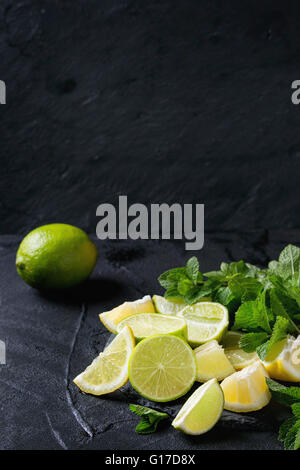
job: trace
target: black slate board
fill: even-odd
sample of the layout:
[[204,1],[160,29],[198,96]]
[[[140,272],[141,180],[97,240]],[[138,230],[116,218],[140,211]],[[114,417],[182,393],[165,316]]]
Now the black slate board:
[[[0,338],[6,341],[7,349],[7,365],[0,365],[0,449],[232,449],[282,449],[277,439],[278,426],[287,413],[285,408],[273,403],[260,412],[242,415],[225,412],[216,427],[206,435],[198,437],[188,437],[175,430],[164,422],[155,434],[145,436],[137,435],[134,428],[139,419],[128,410],[128,402],[147,404],[166,411],[173,417],[183,400],[169,404],[151,404],[137,395],[128,384],[120,390],[104,397],[95,397],[83,394],[72,382],[73,378],[88,365],[107,343],[110,335],[99,321],[98,313],[121,303],[125,300],[132,300],[147,294],[162,293],[156,279],[163,270],[183,264],[193,252],[185,252],[182,243],[148,241],[144,242],[97,242],[99,249],[99,260],[92,278],[80,287],[71,291],[52,294],[41,294],[23,283],[15,271],[14,260],[20,238],[12,236],[1,236],[0,241],[1,268],[0,291]],[[243,259],[263,265],[276,256],[287,242],[297,243],[300,237],[300,231],[290,231],[238,233],[206,233],[205,248],[197,254],[203,271],[213,269],[223,260]]]

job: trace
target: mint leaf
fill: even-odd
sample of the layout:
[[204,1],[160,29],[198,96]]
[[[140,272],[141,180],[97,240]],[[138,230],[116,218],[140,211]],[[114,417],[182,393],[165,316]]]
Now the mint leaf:
[[250,277],[246,277],[240,274],[238,274],[228,282],[228,286],[234,295],[239,298],[243,302],[244,302],[256,299],[259,293],[262,289],[261,283],[255,279]]
[[297,419],[298,418],[292,417],[284,421],[280,427],[279,432],[278,440],[282,442],[284,442],[289,431],[294,425],[296,423]]
[[279,265],[287,278],[290,274],[293,275],[295,274],[295,271],[298,271],[300,267],[300,249],[296,246],[289,244],[283,250],[280,254],[279,259]]
[[196,257],[192,257],[187,261],[186,268],[186,273],[187,275],[193,283],[194,285],[197,284],[199,271],[199,263]]
[[239,345],[244,351],[249,353],[254,351],[267,340],[268,336],[268,334],[264,332],[252,333],[253,332],[243,335],[239,342]]
[[164,296],[166,299],[175,298],[182,298],[182,296],[178,291],[177,286],[172,286],[168,288],[165,293]]
[[272,312],[268,310],[267,303],[267,291],[265,291],[259,295],[255,301],[253,312],[254,319],[259,327],[263,329],[265,331],[270,334],[272,331],[270,324],[270,323],[274,318]]
[[193,286],[193,285],[192,281],[187,278],[183,278],[179,280],[177,285],[177,289],[180,295],[185,296],[188,292]]
[[249,301],[242,304],[237,311],[235,315],[235,322],[233,326],[233,330],[255,331],[259,326],[254,316],[254,311],[256,307],[255,301]]
[[300,446],[300,420],[297,420],[296,422],[290,429],[287,433],[284,442],[284,449],[287,450],[297,450]]
[[300,330],[294,322],[288,313],[282,302],[280,301],[276,292],[273,288],[270,292],[270,298],[271,308],[273,312],[276,316],[281,316],[286,318],[289,322],[290,327],[291,331],[296,331],[300,334]]
[[299,402],[292,404],[291,409],[292,407],[292,411],[296,418],[300,419],[300,400]]
[[136,432],[140,434],[147,434],[155,432],[159,422],[164,419],[168,418],[168,414],[160,412],[150,408],[139,405],[131,404],[130,403],[129,407],[131,411],[138,415],[141,419],[136,428]]
[[293,386],[287,387],[269,378],[266,378],[266,381],[269,388],[275,400],[282,404],[287,405],[291,405],[300,401],[300,387],[297,387]]

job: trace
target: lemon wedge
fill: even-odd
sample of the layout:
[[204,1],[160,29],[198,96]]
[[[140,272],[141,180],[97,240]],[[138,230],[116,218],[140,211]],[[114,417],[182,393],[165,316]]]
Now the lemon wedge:
[[189,435],[198,435],[203,434],[210,430],[216,423],[219,419],[222,413],[224,406],[224,398],[222,390],[216,379],[212,379],[199,387],[189,398],[180,410],[172,423],[173,427],[180,430]]
[[225,353],[227,357],[233,366],[236,370],[240,370],[246,367],[255,361],[260,360],[256,352],[247,353],[239,347],[239,342],[243,335],[242,333],[233,331],[227,331],[222,339],[222,344],[225,349]]
[[106,349],[87,367],[85,371],[78,375],[74,380],[74,382],[83,392],[95,395],[101,395],[113,392],[114,391],[124,385],[128,379],[128,367],[129,359],[135,345],[134,337],[129,327],[125,326],[119,334],[114,339]]
[[150,296],[146,295],[141,299],[135,301],[125,302],[119,306],[115,308],[110,311],[105,312],[99,315],[101,321],[107,329],[113,333],[117,333],[117,326],[121,321],[130,316],[134,314],[143,313],[154,313],[155,309]]
[[281,342],[274,345],[274,346],[263,363],[270,377],[274,379],[291,382],[300,382],[300,335],[296,338],[289,336]]
[[224,350],[221,345],[220,346],[216,340],[212,340],[204,344],[194,350],[194,355],[195,353],[197,367],[196,380],[201,382],[205,382],[215,377],[218,380],[222,380],[236,371],[226,356]]
[[236,412],[249,412],[261,409],[268,404],[271,398],[271,394],[266,383],[265,378],[269,376],[264,367],[260,361],[257,361],[240,371],[236,372],[223,380],[220,387],[223,389],[225,400],[224,409]]

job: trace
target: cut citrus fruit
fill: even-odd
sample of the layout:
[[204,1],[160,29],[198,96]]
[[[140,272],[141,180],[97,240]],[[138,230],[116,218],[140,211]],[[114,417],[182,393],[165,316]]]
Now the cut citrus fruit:
[[240,370],[254,362],[258,360],[259,358],[256,352],[248,353],[243,350],[239,347],[239,342],[243,335],[243,333],[232,331],[227,331],[224,335],[222,339],[222,344],[225,349],[225,353],[227,357],[233,366],[236,370]]
[[117,330],[120,331],[124,325],[128,325],[131,329],[137,342],[147,337],[159,334],[172,334],[181,337],[185,340],[187,340],[187,327],[186,322],[184,319],[168,315],[148,313],[141,313],[141,314],[128,317],[117,325]]
[[239,340],[242,338],[243,334],[243,333],[235,331],[226,331],[226,332],[222,338],[222,344],[224,348],[238,348],[239,346]]
[[187,434],[194,435],[199,435],[207,432],[217,423],[222,413],[224,406],[224,398],[222,389],[216,379],[212,379],[199,387],[189,398],[183,406],[173,421],[171,425]]
[[105,312],[99,315],[101,321],[107,329],[113,333],[117,332],[116,326],[124,319],[134,314],[141,313],[154,313],[155,311],[151,298],[148,294],[141,299],[135,301],[125,302],[119,306],[111,310],[112,311]]
[[[184,302],[184,300],[179,298],[175,298],[171,300],[158,295],[154,295],[152,298],[155,308],[158,313],[170,315],[175,315],[181,311],[184,308],[188,306],[188,304]],[[210,301],[212,299],[208,297],[202,299],[198,302],[206,301]]]
[[268,355],[265,361],[263,361],[264,366],[269,374],[271,378],[284,381],[295,382],[300,382],[300,334],[296,339],[290,335],[284,340],[279,343],[276,343]]
[[246,367],[259,359],[257,354],[256,352],[248,353],[243,350],[240,348],[225,348],[225,353],[227,357],[233,366],[236,370],[240,370]]
[[188,305],[181,299],[178,299],[170,300],[158,295],[154,295],[152,298],[155,308],[158,313],[169,315],[175,315],[185,307]]
[[135,348],[129,362],[129,379],[134,389],[144,397],[153,401],[160,402],[164,402],[173,400],[185,394],[191,387],[195,381],[196,373],[196,364],[195,357],[191,348],[186,342],[177,336],[169,335],[158,335],[142,340]]
[[188,335],[188,342],[193,346],[198,346],[213,339],[220,340],[229,323],[228,316],[228,311],[226,307],[218,303],[212,302],[200,302],[186,307],[176,315],[182,317],[187,321]]
[[268,377],[268,374],[260,361],[257,361],[240,371],[236,372],[223,380],[221,384],[224,393],[225,401],[224,409],[237,412],[249,412],[261,409],[268,404],[271,398],[270,392],[266,383],[265,377]]
[[114,339],[110,344],[83,372],[74,379],[74,383],[84,392],[96,395],[100,395],[110,393],[124,385],[128,379],[128,362],[135,345],[134,337],[129,327],[125,326],[119,334]]
[[215,377],[218,380],[222,380],[226,377],[234,373],[235,370],[230,362],[226,356],[222,346],[220,346],[216,340],[212,340],[195,349],[194,352],[196,358],[197,370],[196,376],[196,380],[201,382],[205,382]]

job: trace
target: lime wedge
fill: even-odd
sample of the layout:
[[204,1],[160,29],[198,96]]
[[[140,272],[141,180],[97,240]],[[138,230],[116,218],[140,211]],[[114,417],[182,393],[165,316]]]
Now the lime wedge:
[[162,314],[171,315],[175,315],[185,307],[188,305],[181,299],[171,300],[170,300],[158,295],[154,295],[152,298],[153,303],[157,312]]
[[126,325],[130,327],[137,342],[147,337],[159,334],[172,334],[181,337],[185,340],[187,340],[187,327],[186,322],[183,318],[179,318],[175,316],[147,313],[142,313],[130,316],[117,325],[117,331],[120,331]]
[[194,352],[196,358],[197,368],[197,375],[196,380],[201,382],[205,382],[215,377],[218,380],[222,380],[236,371],[225,354],[224,349],[220,346],[216,340],[212,340],[195,349]]
[[100,395],[110,393],[124,385],[128,379],[128,362],[135,345],[134,337],[129,327],[125,326],[104,351],[100,353],[98,357],[79,375],[74,379],[74,383],[84,392],[96,395]]
[[196,375],[196,366],[195,357],[191,348],[186,342],[177,336],[169,335],[157,335],[143,340],[136,346],[131,356],[129,363],[129,379],[134,389],[144,397],[153,401],[160,402],[165,402],[177,399],[188,391],[194,383]]
[[222,344],[225,349],[225,353],[227,357],[233,366],[236,370],[240,370],[246,367],[253,362],[259,359],[256,352],[248,353],[243,350],[239,347],[239,341],[242,337],[243,333],[232,331],[227,331],[222,338]]
[[182,431],[187,434],[194,435],[198,435],[203,434],[210,430],[218,421],[222,413],[224,406],[224,396],[221,388],[215,377],[202,385],[193,393],[180,410],[172,423],[173,427]]
[[220,340],[227,327],[229,322],[228,317],[228,311],[226,307],[218,303],[210,302],[199,302],[193,305],[187,306],[176,315],[183,318],[187,321],[188,335],[188,341],[192,347],[200,345],[213,339]]

